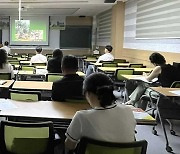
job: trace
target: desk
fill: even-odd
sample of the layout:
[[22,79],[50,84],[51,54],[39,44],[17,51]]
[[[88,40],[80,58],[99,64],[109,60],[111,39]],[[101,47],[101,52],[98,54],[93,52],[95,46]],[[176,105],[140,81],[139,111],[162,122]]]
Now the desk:
[[32,90],[52,90],[52,86],[53,82],[34,81],[15,81],[15,83],[13,85],[12,89],[17,89]]
[[151,89],[157,92],[162,95],[169,97],[180,97],[180,95],[175,94],[170,92],[170,91],[179,90],[180,90],[180,88],[172,88],[158,87],[150,87]]
[[9,88],[14,82],[14,80],[6,80],[5,79],[6,83],[2,85],[0,85],[0,88]]
[[[159,116],[159,120],[160,118],[161,125],[163,129],[166,142],[166,149],[168,152],[172,152],[173,151],[171,147],[170,148],[169,143],[165,127],[164,123],[164,119],[169,119],[180,120],[180,104],[178,104],[172,99],[175,97],[180,97],[180,95],[176,94],[175,94],[169,91],[171,91],[180,90],[180,88],[173,88],[155,87],[149,87],[160,94],[159,98],[158,96],[156,107],[157,105],[157,113]],[[170,133],[174,135],[176,135],[175,134],[174,130],[170,128]],[[163,99],[164,97],[162,96],[164,96],[172,98],[171,100],[169,99]],[[153,131],[154,132],[152,133],[157,134],[157,132],[154,126]]]
[[0,114],[1,117],[12,117],[31,118],[36,118],[47,119],[56,120],[65,119],[69,119],[71,120],[74,115],[76,112],[76,111],[90,108],[89,104],[81,103],[73,103],[61,102],[47,101],[29,102],[24,102],[9,100],[10,101],[18,107],[16,108],[10,109],[1,111]]
[[115,72],[117,68],[118,69],[134,69],[135,72],[150,72],[154,69],[152,68],[131,68],[117,67],[98,67],[98,69],[104,72]]
[[[30,119],[35,118],[40,119],[38,118],[45,119],[51,119],[52,121],[63,120],[68,121],[66,120],[71,120],[75,113],[79,110],[89,109],[90,107],[91,106],[87,103],[80,103],[62,102],[48,101],[28,102],[21,102],[19,101],[7,100],[10,101],[18,107],[16,108],[10,109],[1,111],[0,114],[1,117],[11,117],[32,118]],[[155,125],[156,123],[155,119],[143,119],[136,116],[137,118],[136,117],[137,124],[147,124],[147,125],[151,124]],[[129,107],[133,110],[131,111],[134,111],[141,110],[134,107]],[[143,110],[139,111],[142,112],[142,111]]]
[[[118,65],[118,67],[129,67],[130,64],[138,64],[136,63],[117,63]],[[102,65],[102,63],[89,63],[94,65],[96,66],[99,67],[103,66]]]

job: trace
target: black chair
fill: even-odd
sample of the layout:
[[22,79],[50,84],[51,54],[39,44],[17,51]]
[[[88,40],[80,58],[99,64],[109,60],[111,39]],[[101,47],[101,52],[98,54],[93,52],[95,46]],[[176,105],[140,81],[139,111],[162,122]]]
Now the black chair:
[[88,137],[83,137],[81,140],[77,149],[77,154],[87,154],[85,153],[92,154],[127,154],[146,154],[147,144],[148,144],[147,141],[143,140],[141,141],[137,141],[125,143],[115,143],[111,142],[99,141],[94,139],[86,138]]

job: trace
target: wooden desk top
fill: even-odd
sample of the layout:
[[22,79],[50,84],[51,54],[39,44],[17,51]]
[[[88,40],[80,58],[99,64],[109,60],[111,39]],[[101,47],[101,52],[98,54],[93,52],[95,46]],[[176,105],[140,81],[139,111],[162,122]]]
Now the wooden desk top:
[[153,70],[153,68],[131,68],[117,67],[99,67],[97,68],[105,72],[115,72],[117,68],[118,69],[134,69],[134,71],[139,72],[149,72]]
[[22,89],[37,90],[52,90],[52,86],[53,82],[34,81],[15,81],[15,83],[14,83],[12,88],[15,89]]
[[85,75],[83,72],[79,71],[75,74],[79,74],[77,75],[84,77]]
[[180,88],[171,88],[157,87],[149,87],[160,94],[165,95],[163,96],[174,97],[175,96],[180,97],[180,95],[175,94],[169,91],[180,90]]
[[[136,63],[117,63],[118,65],[118,67],[129,67],[130,64],[138,64]],[[102,63],[90,63],[99,67],[103,66],[102,65]]]
[[[44,118],[53,119],[67,119],[71,120],[75,113],[79,110],[89,109],[91,108],[89,104],[87,103],[80,103],[62,102],[48,101],[28,102],[21,102],[19,101],[7,100],[10,101],[18,108],[3,110],[0,112],[0,116],[8,116],[17,117]],[[145,117],[145,119],[141,119],[143,118],[138,115],[137,116],[137,112],[141,113],[145,113],[143,111],[134,107],[131,107],[137,122],[137,124],[156,124],[156,121],[148,114],[146,115],[151,117]]]
[[23,117],[28,117],[41,118],[60,119],[72,119],[72,118],[76,112],[76,111],[90,108],[89,104],[83,103],[77,103],[59,102],[47,101],[29,102],[24,102],[9,100],[10,101],[18,107],[16,108],[6,110],[2,110],[0,113],[0,116],[4,116]]
[[2,85],[0,85],[0,88],[9,88],[14,82],[14,80],[6,80],[5,79],[6,83]]
[[91,58],[93,59],[88,58],[90,59],[84,59],[84,61],[89,62],[96,62],[98,60],[96,59]]
[[20,64],[25,64],[29,65],[30,63],[30,61],[20,61]]

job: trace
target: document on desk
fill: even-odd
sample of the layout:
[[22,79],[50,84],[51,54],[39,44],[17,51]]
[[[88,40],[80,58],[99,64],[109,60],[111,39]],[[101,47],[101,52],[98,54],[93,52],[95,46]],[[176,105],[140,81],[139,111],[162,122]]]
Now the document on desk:
[[17,106],[13,104],[10,100],[6,99],[0,99],[0,111],[3,110],[5,110],[17,108]]
[[154,121],[156,120],[150,115],[146,112],[143,111],[142,113],[142,110],[138,111],[137,109],[134,111],[133,112],[134,116],[137,121],[142,121],[146,120],[147,122],[147,120]]
[[155,78],[151,81],[148,81],[145,76],[141,76],[133,78],[135,80],[139,80],[143,81],[147,83],[152,83],[157,81],[158,79],[159,78]]
[[171,91],[168,91],[172,93],[180,96],[180,90],[175,90]]

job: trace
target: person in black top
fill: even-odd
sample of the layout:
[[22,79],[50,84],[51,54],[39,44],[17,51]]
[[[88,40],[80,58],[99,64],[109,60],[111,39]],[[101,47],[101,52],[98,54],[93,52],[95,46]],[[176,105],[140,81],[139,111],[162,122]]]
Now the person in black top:
[[[171,65],[170,64],[166,64],[166,60],[165,60],[164,56],[159,53],[155,52],[156,53],[152,53],[149,58],[150,61],[155,67],[152,72],[148,75],[146,75],[146,73],[143,74],[147,80],[147,81],[151,81],[155,78],[158,78],[158,81],[162,87],[170,87],[173,82],[178,80],[178,77],[180,77],[176,75],[177,73],[177,69]],[[131,99],[125,104],[133,104],[140,103],[137,101],[139,101],[141,97],[144,93],[148,95],[148,94],[150,90],[148,87],[151,86],[147,83],[143,82],[139,83],[138,84],[138,85],[134,91],[133,91],[129,97]],[[128,91],[128,86],[127,89]]]
[[49,73],[62,73],[61,67],[61,63],[63,56],[63,54],[61,50],[59,49],[55,49],[53,52],[53,58],[48,61],[47,69]]
[[60,80],[54,82],[52,88],[52,100],[57,101],[66,101],[66,99],[78,99],[83,98],[82,91],[83,81],[84,79],[77,74],[76,73],[78,69],[78,61],[76,57],[71,55],[66,55],[68,56],[64,56],[62,60],[62,68],[61,66],[62,71],[63,75],[64,73],[64,77]]

